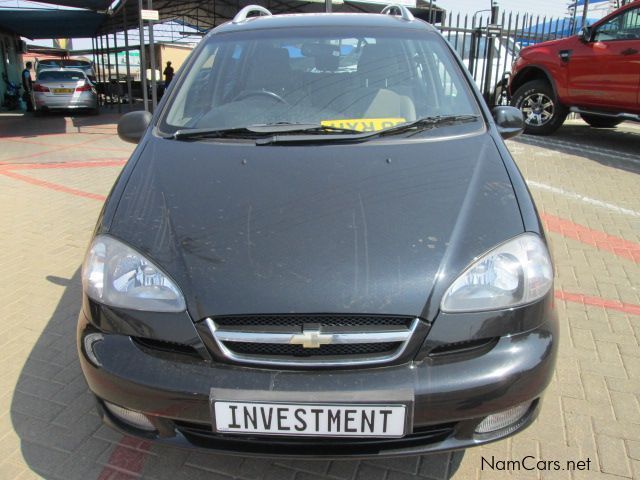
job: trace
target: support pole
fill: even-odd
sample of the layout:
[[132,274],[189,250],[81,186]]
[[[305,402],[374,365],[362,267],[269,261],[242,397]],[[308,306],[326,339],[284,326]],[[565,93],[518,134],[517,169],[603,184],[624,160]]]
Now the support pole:
[[92,54],[93,66],[94,72],[96,69],[96,54],[95,37],[93,37],[91,38],[92,44]]
[[587,18],[588,14],[589,0],[584,0],[584,5],[582,17],[582,24],[581,28],[583,28],[587,26]]
[[327,13],[331,13],[332,11],[332,0],[325,0],[325,12]]
[[147,89],[146,70],[145,38],[144,32],[144,28],[143,21],[141,17],[141,12],[143,9],[143,5],[142,0],[138,0],[139,13],[138,11],[139,19],[140,53],[140,77],[143,97],[144,107],[145,111],[149,112],[148,95]]
[[102,86],[102,105],[106,105],[106,80],[105,75],[104,56],[104,52],[102,34],[99,38],[100,40],[100,53],[101,75],[100,75]]
[[[487,25],[487,32],[486,43],[487,45],[485,73],[483,93],[485,100],[489,103],[493,86],[491,85],[494,55],[494,50],[495,40],[493,34],[491,33],[489,25]],[[499,14],[499,7],[496,5],[492,5],[491,12],[490,25],[494,25],[497,23]]]
[[132,87],[130,65],[129,51],[128,32],[127,17],[126,12],[126,8],[123,8],[123,26],[125,46],[126,56],[126,78],[127,86],[128,102],[131,107],[133,103]]
[[[93,72],[94,72],[96,76],[95,81],[96,87],[97,89],[98,75],[97,56],[96,49],[97,51],[96,38],[92,36],[92,52],[93,68]],[[100,104],[99,98],[99,94],[98,97],[98,104]]]
[[108,84],[109,100],[110,104],[113,104],[113,94],[111,84],[112,77],[111,76],[111,64],[110,53],[111,51],[109,43],[109,34],[107,33],[105,34],[106,50],[107,55],[108,77]]
[[114,32],[113,35],[114,47],[115,57],[116,79],[117,92],[118,113],[121,113],[121,87],[119,69],[118,53],[117,38],[117,32]]
[[[152,108],[152,112],[155,111],[157,104],[157,90],[156,67],[155,47],[154,38],[154,22],[150,20],[148,23],[149,27],[149,34],[151,73],[151,78]],[[149,10],[153,10],[153,5],[152,0],[147,0],[147,7]]]

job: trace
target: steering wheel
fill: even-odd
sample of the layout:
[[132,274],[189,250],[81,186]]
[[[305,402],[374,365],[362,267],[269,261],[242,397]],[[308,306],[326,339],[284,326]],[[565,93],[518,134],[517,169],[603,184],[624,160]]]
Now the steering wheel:
[[274,99],[286,105],[290,105],[286,100],[276,93],[271,91],[263,90],[248,90],[241,93],[234,98],[233,101],[237,101],[253,96],[260,96],[258,95],[266,96],[272,99]]

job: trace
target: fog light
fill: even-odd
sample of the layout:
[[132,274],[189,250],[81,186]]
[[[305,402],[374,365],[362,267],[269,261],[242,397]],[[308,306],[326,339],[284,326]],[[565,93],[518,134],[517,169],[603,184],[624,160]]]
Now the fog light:
[[516,406],[510,409],[494,414],[488,416],[476,427],[475,432],[481,434],[488,433],[503,429],[510,426],[515,428],[518,421],[528,412],[531,402],[527,402]]
[[113,414],[117,418],[125,423],[142,430],[151,431],[155,431],[156,429],[146,416],[140,412],[121,407],[108,402],[104,401],[105,406],[109,412]]
[[102,341],[104,338],[101,333],[88,333],[84,338],[84,348],[87,356],[95,366],[101,366],[101,364],[97,358],[93,349],[94,345],[98,342]]

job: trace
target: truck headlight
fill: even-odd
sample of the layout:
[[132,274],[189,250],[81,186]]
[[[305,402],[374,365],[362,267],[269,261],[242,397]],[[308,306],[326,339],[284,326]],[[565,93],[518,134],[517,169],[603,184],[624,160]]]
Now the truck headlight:
[[162,312],[180,312],[186,309],[183,295],[172,279],[141,254],[122,242],[106,235],[99,235],[94,239],[88,252],[82,270],[82,280],[84,292],[92,299],[105,305],[136,310]]
[[511,308],[531,303],[544,297],[553,286],[553,268],[547,248],[540,236],[532,233],[525,233],[503,243],[474,261],[453,283],[446,292],[441,303],[441,310],[448,313],[481,311]]

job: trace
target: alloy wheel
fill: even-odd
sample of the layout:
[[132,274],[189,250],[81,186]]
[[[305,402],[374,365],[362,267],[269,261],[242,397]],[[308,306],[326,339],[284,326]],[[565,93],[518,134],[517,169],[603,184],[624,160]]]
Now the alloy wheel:
[[549,122],[553,117],[555,109],[554,101],[544,93],[536,92],[525,97],[522,102],[521,109],[524,115],[526,124],[530,126],[542,126]]

